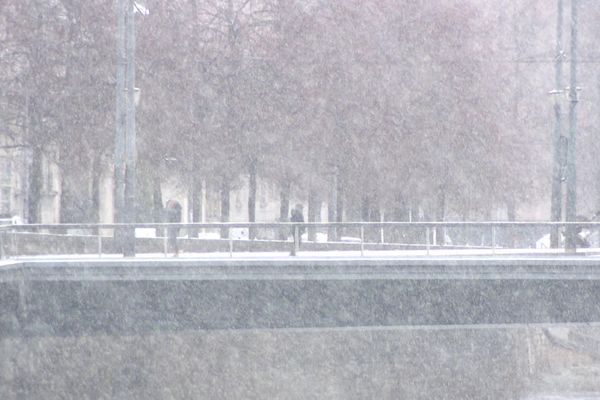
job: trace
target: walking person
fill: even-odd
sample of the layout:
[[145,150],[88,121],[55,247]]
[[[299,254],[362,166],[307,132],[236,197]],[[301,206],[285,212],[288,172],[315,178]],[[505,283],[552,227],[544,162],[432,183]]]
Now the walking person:
[[[180,203],[177,200],[171,199],[166,202],[165,208],[165,218],[166,222],[171,223],[181,223],[182,207]],[[180,228],[178,227],[168,227],[167,230],[168,241],[167,242],[167,251],[173,252],[176,258],[179,254],[179,248],[177,238]]]
[[[304,227],[302,226],[298,227],[292,226],[292,236],[294,240],[292,250],[290,254],[292,256],[296,256],[296,248],[300,249],[299,248],[301,244],[301,238],[304,232]],[[291,214],[290,222],[297,223],[303,223],[304,221],[303,212],[303,208],[302,204],[297,204],[292,211]]]

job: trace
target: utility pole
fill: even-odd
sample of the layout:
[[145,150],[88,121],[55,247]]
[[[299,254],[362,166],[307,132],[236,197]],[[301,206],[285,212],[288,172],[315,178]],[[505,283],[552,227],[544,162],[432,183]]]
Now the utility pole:
[[[126,75],[127,83],[127,102],[125,146],[125,211],[125,222],[131,224],[135,223],[136,219],[135,205],[136,181],[136,150],[135,146],[136,140],[135,111],[135,30],[134,19],[135,15],[134,10],[135,7],[134,0],[127,0],[126,25],[126,33],[127,39],[126,43],[127,61]],[[135,256],[135,228],[129,226],[126,230],[125,247],[123,251],[124,256],[128,257]]]
[[[116,77],[116,125],[114,149],[114,222],[119,223],[123,222],[124,198],[124,185],[125,131],[125,81],[126,58],[125,39],[125,30],[126,8],[127,0],[117,0],[117,54]],[[120,243],[123,237],[122,230],[114,229],[114,238],[116,243]]]
[[[562,78],[563,51],[562,46],[563,0],[557,0],[557,23],[556,46],[555,73],[555,88],[554,92],[555,96],[554,110],[555,116],[555,124],[553,141],[554,149],[552,179],[551,216],[551,220],[555,222],[560,222],[562,218],[562,187],[564,160],[562,160],[563,152],[563,146],[565,139],[562,135],[562,127],[561,106],[560,97],[563,93]],[[551,231],[551,248],[559,248],[559,231],[558,227],[553,227]]]
[[[576,108],[578,100],[577,96],[577,0],[572,0],[571,5],[571,21],[570,78],[569,97],[570,101],[569,112],[569,133],[567,153],[567,186],[566,209],[566,222],[575,222],[576,218],[576,203],[577,199],[576,192],[576,151],[577,119]],[[576,230],[574,226],[569,226],[567,230],[566,245],[566,251],[571,252],[575,252],[576,248]]]

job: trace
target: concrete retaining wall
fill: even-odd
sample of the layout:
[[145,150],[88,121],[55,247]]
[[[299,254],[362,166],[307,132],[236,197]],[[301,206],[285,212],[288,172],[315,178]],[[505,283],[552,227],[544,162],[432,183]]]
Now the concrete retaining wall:
[[551,268],[536,262],[479,267],[447,261],[448,265],[393,262],[375,263],[359,260],[325,264],[300,260],[280,262],[211,261],[196,262],[122,260],[90,263],[65,261],[20,263],[0,267],[0,399],[191,399],[517,399],[525,393],[532,369],[527,324],[536,323],[600,321],[600,281],[594,265],[558,265]]
[[0,340],[0,396],[3,400],[22,399],[208,399],[458,399],[516,399],[527,382],[525,337],[522,330],[503,330],[412,331],[392,330],[384,331],[352,330],[338,331],[318,330],[300,331],[260,330],[256,331],[212,331],[146,335],[15,338]]

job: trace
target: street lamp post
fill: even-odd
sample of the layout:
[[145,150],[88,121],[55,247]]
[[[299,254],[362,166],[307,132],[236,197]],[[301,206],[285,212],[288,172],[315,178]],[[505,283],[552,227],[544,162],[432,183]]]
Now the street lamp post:
[[[134,0],[128,0],[126,12],[126,44],[127,60],[126,77],[127,81],[126,120],[125,151],[125,187],[124,196],[125,200],[124,223],[132,224],[136,222],[135,202],[136,182],[136,137],[135,114],[135,22],[135,5]],[[123,252],[124,256],[135,256],[135,227],[128,227],[126,230]]]
[[[555,121],[553,140],[554,149],[553,160],[552,183],[551,210],[551,221],[560,222],[562,218],[562,197],[563,171],[564,163],[561,159],[563,145],[566,139],[562,134],[562,128],[561,105],[560,99],[555,97],[554,105]],[[563,0],[557,0],[557,24],[556,47],[555,74],[555,90],[549,93],[558,95],[562,93],[562,65],[563,61],[562,38],[563,8]],[[559,236],[558,227],[551,228],[551,248],[559,248]]]
[[[135,28],[134,19],[137,6],[134,0],[117,0],[117,52],[116,95],[116,125],[114,163],[115,185],[115,222],[135,223],[136,161],[136,142],[135,109],[141,93],[135,86]],[[124,230],[116,229],[115,236],[125,256],[135,256],[135,228],[129,227]]]
[[[126,8],[127,0],[118,0],[116,12],[117,16],[117,54],[116,77],[116,122],[114,152],[114,222],[119,223],[123,222],[124,196],[124,175],[125,167],[124,163],[125,155],[125,117],[126,113],[125,106],[125,71],[127,63],[125,41],[125,32]],[[120,244],[123,236],[121,230],[114,230],[115,241]]]
[[[576,203],[577,199],[576,192],[576,149],[577,119],[576,108],[578,100],[577,89],[577,4],[577,0],[572,0],[571,7],[571,47],[570,51],[571,55],[569,97],[570,101],[569,110],[569,133],[567,153],[567,172],[566,222],[574,222],[576,219]],[[566,250],[573,253],[576,249],[576,228],[572,226],[567,227],[566,244]]]

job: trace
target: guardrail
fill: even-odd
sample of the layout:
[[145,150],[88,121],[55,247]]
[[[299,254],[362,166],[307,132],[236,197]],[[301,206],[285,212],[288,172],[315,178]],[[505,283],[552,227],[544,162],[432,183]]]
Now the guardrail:
[[[35,233],[48,235],[57,234],[63,237],[74,237],[73,230],[90,231],[89,236],[78,233],[80,237],[95,237],[99,257],[105,254],[104,244],[111,241],[111,249],[120,248],[119,252],[123,251],[123,245],[128,238],[134,240],[134,251],[131,255],[135,256],[135,242],[145,239],[140,237],[133,239],[135,229],[145,228],[156,229],[158,234],[153,240],[161,239],[163,243],[163,252],[167,256],[168,244],[168,237],[166,233],[169,229],[188,230],[188,239],[193,236],[189,232],[197,231],[220,230],[222,238],[213,240],[227,241],[229,245],[229,255],[233,256],[235,243],[246,240],[251,241],[262,240],[253,238],[237,239],[231,234],[231,230],[237,228],[247,229],[248,233],[263,230],[279,231],[279,239],[261,239],[279,243],[288,243],[287,248],[293,254],[300,250],[301,236],[304,230],[315,232],[327,230],[327,243],[345,243],[360,251],[361,256],[365,254],[366,246],[374,244],[400,246],[423,249],[428,256],[434,248],[468,248],[487,249],[494,255],[499,248],[515,247],[514,240],[512,246],[506,234],[507,231],[528,232],[528,236],[535,237],[544,234],[550,234],[550,229],[557,233],[562,229],[567,239],[564,246],[565,252],[576,252],[578,245],[576,236],[585,231],[594,232],[600,242],[600,222],[521,222],[489,221],[487,222],[381,222],[297,223],[285,222],[263,223],[234,222],[222,223],[169,223],[103,224],[93,223],[0,225],[0,257],[4,258],[22,255],[17,248],[9,246],[12,237],[13,243],[17,234]],[[479,243],[463,240],[449,244],[447,234],[450,230],[463,232],[474,231],[482,238]],[[531,237],[521,243],[515,248],[524,248],[523,243],[528,243],[531,248]],[[404,242],[400,239],[408,237],[406,232],[411,232],[410,242]],[[355,239],[344,241],[344,233]],[[386,233],[394,237],[393,240],[386,240]],[[499,241],[499,233],[504,233],[504,237]],[[178,237],[177,242],[186,238]]]

